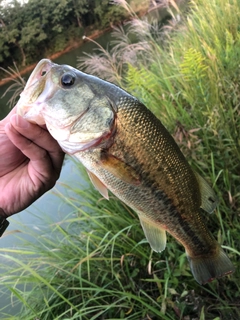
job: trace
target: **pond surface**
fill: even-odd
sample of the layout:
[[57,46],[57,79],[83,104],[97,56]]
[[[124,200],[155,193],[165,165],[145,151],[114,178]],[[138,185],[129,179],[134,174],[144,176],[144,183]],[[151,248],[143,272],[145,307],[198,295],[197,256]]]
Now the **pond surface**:
[[[32,211],[36,213],[37,208],[41,208],[46,207],[50,214],[55,214],[58,205],[55,198],[52,202],[51,191],[46,194],[27,209],[18,214],[8,219],[11,221],[10,227],[7,229],[9,230],[14,228],[14,221],[19,219],[24,220],[28,223],[30,223],[31,219],[35,219],[28,213]],[[81,56],[84,53],[91,53],[96,46],[93,42],[86,42],[84,45],[72,51],[67,53],[56,59],[53,61],[59,64],[68,64],[76,68],[77,61],[77,57]],[[62,170],[60,178],[55,188],[57,188],[62,182],[67,183],[65,182],[72,183],[72,181],[76,181],[75,174],[73,168],[75,166],[74,162],[69,159],[69,157],[66,157]],[[6,96],[0,99],[0,119],[4,118],[8,114],[9,110],[7,103],[12,94],[8,93]],[[98,38],[97,41],[99,43],[103,46],[106,47],[111,37],[111,33],[107,33]],[[0,87],[0,98],[5,91],[11,84],[11,83],[5,85]],[[5,246],[6,242],[2,238],[0,242],[0,247]],[[12,240],[12,236],[9,236],[7,241],[8,245]],[[28,76],[24,76],[27,80]],[[46,205],[47,201],[49,203]]]
[[[0,248],[13,248],[19,246],[19,233],[14,234],[13,230],[18,230],[20,225],[30,228],[39,228],[44,227],[41,218],[42,214],[49,216],[49,220],[55,222],[60,221],[73,210],[69,205],[65,204],[63,206],[61,199],[57,197],[54,193],[60,192],[67,195],[66,187],[63,187],[62,184],[74,186],[72,185],[86,185],[88,184],[81,175],[80,171],[75,164],[69,157],[65,157],[64,163],[60,177],[55,187],[50,191],[45,194],[27,209],[9,218],[10,225],[8,228],[4,237],[0,238]],[[96,46],[93,42],[86,42],[84,45],[76,49],[61,56],[53,61],[59,64],[68,64],[74,67],[76,67],[78,57],[84,53],[82,52],[91,53]],[[12,94],[9,92],[6,96],[0,99],[0,119],[2,119],[10,112],[7,103]],[[111,33],[107,33],[97,39],[97,42],[106,47],[111,37]],[[9,295],[9,290],[4,297],[0,295],[0,309],[5,306],[10,304],[11,302]],[[7,313],[14,315],[19,311],[19,307],[14,305],[4,310]],[[11,83],[5,85],[0,87],[0,98],[11,84]],[[22,238],[27,240],[29,236],[21,229],[21,238]],[[6,289],[0,284],[0,292],[6,292]],[[3,313],[2,316],[0,310],[0,319],[4,318]],[[29,75],[25,75],[24,78],[27,79]]]

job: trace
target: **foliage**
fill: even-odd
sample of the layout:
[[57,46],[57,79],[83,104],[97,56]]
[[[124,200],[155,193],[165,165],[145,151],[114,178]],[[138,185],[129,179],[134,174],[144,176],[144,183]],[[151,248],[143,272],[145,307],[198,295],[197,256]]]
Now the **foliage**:
[[127,14],[118,6],[109,5],[109,0],[100,1],[98,0],[53,0],[49,1],[45,0],[30,0],[21,4],[18,0],[12,0],[5,3],[0,1],[0,62],[2,67],[6,68],[12,66],[13,62],[22,67],[34,63],[43,57],[64,49],[69,45],[80,43],[83,35],[96,28],[101,29],[105,28],[125,18]]
[[127,11],[129,15],[132,15],[132,19],[123,25],[113,27],[112,35],[113,39],[109,44],[107,49],[102,47],[95,42],[98,46],[94,53],[79,57],[77,67],[82,70],[82,69],[91,74],[94,74],[111,82],[113,82],[123,87],[125,86],[126,70],[127,72],[132,65],[138,68],[142,65],[148,66],[153,60],[158,53],[158,49],[156,50],[157,43],[161,44],[163,40],[163,36],[162,27],[166,25],[166,20],[154,21],[150,25],[146,19],[138,19],[135,14],[128,5],[126,1],[115,0],[114,3],[121,3]]
[[[191,2],[178,24],[178,11],[172,11],[173,19],[166,27],[156,24],[141,20],[133,20],[129,30],[120,28],[114,32],[119,34],[118,41],[113,42],[109,52],[102,48],[99,60],[95,54],[93,59],[105,67],[107,79],[111,78],[141,100],[158,115],[173,135],[192,166],[209,180],[218,194],[220,200],[219,207],[213,215],[206,215],[209,228],[228,253],[236,268],[235,274],[202,286],[198,285],[191,275],[183,248],[169,236],[166,250],[160,254],[153,253],[144,238],[139,222],[134,213],[113,197],[110,201],[99,199],[99,194],[91,188],[74,190],[74,196],[62,198],[73,207],[73,212],[61,223],[50,224],[50,230],[33,231],[32,237],[38,242],[22,245],[19,249],[2,249],[2,269],[6,258],[11,264],[1,276],[1,282],[5,284],[14,297],[20,301],[23,310],[15,319],[135,319],[182,319],[220,320],[240,318],[240,276],[238,264],[240,254],[239,227],[240,202],[239,163],[239,136],[240,120],[239,97],[239,48],[240,0],[196,0]],[[89,57],[85,66],[90,66],[91,73],[99,71]],[[104,67],[100,75],[104,78]]]

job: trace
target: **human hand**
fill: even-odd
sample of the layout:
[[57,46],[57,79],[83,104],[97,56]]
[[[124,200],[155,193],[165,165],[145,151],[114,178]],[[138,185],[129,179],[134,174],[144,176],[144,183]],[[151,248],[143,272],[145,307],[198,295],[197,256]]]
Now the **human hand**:
[[30,123],[15,113],[17,108],[14,108],[7,117],[0,121],[0,216],[5,218],[26,208],[47,191],[53,187],[59,177],[64,157],[64,154],[58,144],[45,129],[35,124]]

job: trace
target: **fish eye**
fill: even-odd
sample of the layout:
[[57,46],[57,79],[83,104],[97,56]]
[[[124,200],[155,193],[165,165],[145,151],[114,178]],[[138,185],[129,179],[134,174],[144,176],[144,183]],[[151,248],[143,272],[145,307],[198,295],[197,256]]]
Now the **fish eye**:
[[62,76],[61,81],[61,83],[63,87],[70,87],[74,84],[75,80],[75,76],[70,73],[66,73]]

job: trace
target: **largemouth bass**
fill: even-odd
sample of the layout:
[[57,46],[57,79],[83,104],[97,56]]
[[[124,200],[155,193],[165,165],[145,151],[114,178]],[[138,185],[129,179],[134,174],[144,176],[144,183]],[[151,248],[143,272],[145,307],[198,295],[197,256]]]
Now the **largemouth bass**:
[[221,247],[208,230],[204,218],[204,214],[213,212],[217,204],[217,199],[213,191],[203,178],[193,171],[170,134],[158,119],[141,103],[134,97],[115,85],[79,71],[67,65],[57,65],[45,59],[39,62],[29,79],[17,105],[18,113],[31,122],[41,125],[45,124],[50,133],[54,137],[65,152],[78,158],[86,168],[93,183],[103,196],[108,199],[108,189],[115,195],[137,212],[145,235],[152,249],[157,252],[161,252],[166,247],[166,231],[178,240],[185,248],[192,272],[197,282],[203,284],[233,272],[234,268],[231,262]]

